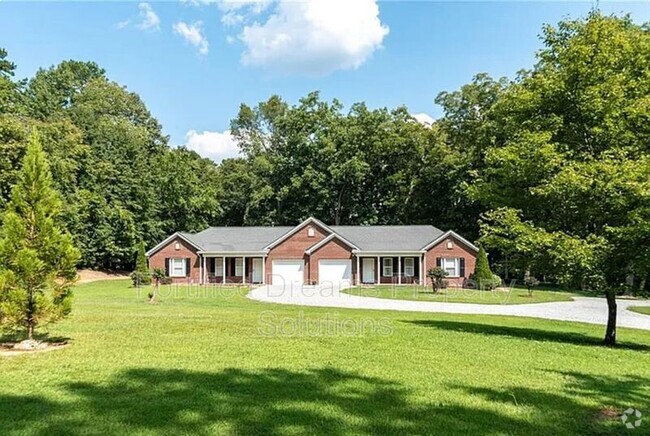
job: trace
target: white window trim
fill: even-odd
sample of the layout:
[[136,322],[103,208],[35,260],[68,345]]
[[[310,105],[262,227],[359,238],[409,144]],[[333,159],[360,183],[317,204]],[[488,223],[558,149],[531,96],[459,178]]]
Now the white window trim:
[[441,267],[446,271],[448,270],[447,263],[448,261],[453,262],[454,272],[454,274],[449,274],[448,277],[450,277],[455,278],[460,277],[460,258],[454,257],[455,258],[447,257],[445,258],[441,258]]
[[235,258],[235,276],[240,277],[244,276],[243,275],[243,258],[239,257]]
[[[169,263],[169,276],[172,277],[186,277],[186,259],[184,258],[170,258]],[[181,273],[179,274],[176,273],[177,265],[178,267],[177,262],[179,262],[182,267],[181,269]]]
[[213,275],[216,277],[222,277],[223,275],[224,268],[223,259],[222,257],[216,257],[214,266],[215,268]]
[[415,258],[411,257],[405,257],[404,260],[404,276],[407,277],[414,277],[415,271]]
[[[387,277],[392,277],[393,275],[393,258],[389,257],[382,259],[382,276]],[[386,273],[388,269],[389,273]]]

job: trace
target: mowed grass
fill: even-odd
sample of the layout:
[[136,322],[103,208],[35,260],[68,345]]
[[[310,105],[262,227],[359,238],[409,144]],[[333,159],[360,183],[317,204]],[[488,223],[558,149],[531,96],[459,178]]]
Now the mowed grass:
[[573,293],[542,290],[535,290],[530,296],[527,290],[513,287],[507,288],[501,288],[491,291],[456,288],[441,289],[437,293],[433,293],[432,288],[418,285],[379,285],[377,286],[357,286],[342,291],[352,295],[391,299],[459,303],[498,304],[521,304],[566,301],[572,301]]
[[648,315],[650,315],[650,306],[632,306],[627,309],[629,310],[638,313]]
[[[252,301],[236,290],[202,293],[182,288],[175,292],[162,292],[160,305],[148,305],[125,280],[79,285],[72,317],[50,329],[50,336],[70,338],[70,347],[46,353],[0,358],[0,428],[2,434],[100,434],[104,435],[203,434],[424,434],[537,435],[620,434],[626,431],[619,419],[606,416],[633,407],[650,414],[650,332],[622,328],[617,331],[622,346],[612,349],[598,346],[604,327],[523,318],[325,309],[265,304]],[[633,434],[649,434],[650,423],[644,422]]]

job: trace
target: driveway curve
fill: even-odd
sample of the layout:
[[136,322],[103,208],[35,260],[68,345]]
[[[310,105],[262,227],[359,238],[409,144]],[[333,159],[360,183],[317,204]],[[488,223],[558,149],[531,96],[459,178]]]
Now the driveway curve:
[[[248,297],[254,300],[271,303],[308,306],[359,309],[466,314],[499,315],[540,318],[555,320],[583,322],[594,324],[605,325],[607,320],[607,305],[604,298],[574,297],[574,301],[508,305],[434,302],[398,300],[349,295],[329,286],[302,286],[290,287],[266,285],[252,289]],[[617,300],[618,326],[650,330],[650,316],[628,311],[629,306],[650,306],[650,300]]]

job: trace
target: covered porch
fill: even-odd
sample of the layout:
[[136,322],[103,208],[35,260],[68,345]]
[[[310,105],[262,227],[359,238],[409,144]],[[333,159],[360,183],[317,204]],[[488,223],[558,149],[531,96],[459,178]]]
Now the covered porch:
[[265,267],[266,254],[244,253],[231,253],[227,254],[207,253],[201,253],[200,266],[201,283],[206,284],[216,283],[223,284],[265,284],[265,278],[266,274]]
[[426,259],[422,252],[408,253],[356,253],[357,271],[357,284],[418,284],[423,285],[426,281]]

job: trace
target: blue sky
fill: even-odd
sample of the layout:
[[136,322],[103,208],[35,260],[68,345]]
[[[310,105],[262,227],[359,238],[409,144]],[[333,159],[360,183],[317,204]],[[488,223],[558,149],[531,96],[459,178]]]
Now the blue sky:
[[[589,2],[462,2],[404,1],[376,2],[372,0],[325,1],[247,0],[243,4],[227,1],[188,0],[179,2],[0,2],[0,45],[8,50],[10,59],[18,65],[18,77],[31,77],[39,67],[47,67],[65,59],[94,60],[107,70],[107,76],[139,94],[160,122],[174,145],[183,144],[217,160],[237,152],[227,130],[241,102],[253,105],[275,93],[292,103],[312,90],[320,90],[324,98],[339,98],[345,105],[362,100],[372,107],[406,105],[413,114],[441,115],[433,100],[440,91],[457,89],[479,72],[512,77],[518,69],[531,67],[540,44],[538,37],[543,23],[555,23],[563,18],[584,16],[593,5]],[[628,12],[638,22],[650,21],[650,2],[600,2],[603,12]]]

